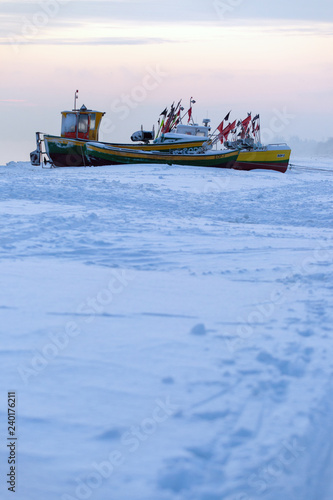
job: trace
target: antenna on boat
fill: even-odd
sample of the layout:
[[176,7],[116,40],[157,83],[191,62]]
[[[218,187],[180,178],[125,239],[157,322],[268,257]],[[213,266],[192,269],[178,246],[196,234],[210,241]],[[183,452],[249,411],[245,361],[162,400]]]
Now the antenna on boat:
[[75,91],[74,102],[74,111],[76,111],[76,102],[78,98],[78,94],[79,90],[77,90]]

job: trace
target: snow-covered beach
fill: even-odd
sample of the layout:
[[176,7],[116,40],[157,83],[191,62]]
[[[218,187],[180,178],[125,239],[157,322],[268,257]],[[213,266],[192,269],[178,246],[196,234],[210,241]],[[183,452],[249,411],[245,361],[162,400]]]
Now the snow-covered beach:
[[[132,165],[92,168],[44,169],[15,161],[0,167],[0,218],[1,228],[0,267],[1,359],[2,401],[10,390],[17,393],[17,500],[108,500],[331,500],[333,496],[332,466],[333,364],[333,240],[333,161],[295,158],[291,161],[303,167],[293,167],[284,174],[260,171],[244,172],[206,168]],[[1,498],[11,498],[6,481],[8,450],[5,442],[7,409],[4,403],[0,406],[1,452]]]

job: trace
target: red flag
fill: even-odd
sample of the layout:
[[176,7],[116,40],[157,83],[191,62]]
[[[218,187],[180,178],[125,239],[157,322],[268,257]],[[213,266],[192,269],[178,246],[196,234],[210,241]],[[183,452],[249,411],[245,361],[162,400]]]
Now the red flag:
[[251,113],[247,118],[242,121],[243,128],[246,130],[251,120]]
[[235,120],[230,126],[230,131],[234,129],[236,126],[236,121],[238,120]]
[[217,131],[218,129],[220,133],[222,133],[224,124],[224,119],[219,125],[217,128]]
[[190,107],[188,111],[188,123],[189,123],[192,116],[192,107]]
[[241,122],[242,130],[241,136],[243,140],[244,139],[247,132],[248,127],[251,120],[251,113],[247,115],[249,116]]
[[174,107],[174,103],[172,103],[170,111],[168,115],[167,114],[168,118],[166,122],[163,127],[162,132],[163,134],[169,132],[170,130],[170,125],[174,117],[174,113],[175,109]]
[[220,130],[220,136],[219,136],[221,143],[223,143],[223,139],[227,140],[229,133],[235,128],[236,124],[236,120],[232,123],[228,124],[225,128],[225,129]]

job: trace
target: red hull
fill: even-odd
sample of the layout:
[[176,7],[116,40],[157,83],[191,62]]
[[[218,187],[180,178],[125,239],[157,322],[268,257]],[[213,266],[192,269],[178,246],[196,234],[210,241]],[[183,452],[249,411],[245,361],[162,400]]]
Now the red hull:
[[272,163],[266,162],[263,163],[259,162],[240,162],[236,161],[233,167],[235,169],[240,170],[244,170],[249,171],[254,169],[258,169],[273,170],[283,173],[285,173],[288,167],[288,162],[278,163],[270,162]]

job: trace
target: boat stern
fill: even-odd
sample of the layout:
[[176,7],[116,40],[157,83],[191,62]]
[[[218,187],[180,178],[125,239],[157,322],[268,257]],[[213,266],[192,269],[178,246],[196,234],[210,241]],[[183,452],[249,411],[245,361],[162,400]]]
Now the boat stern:
[[258,169],[273,170],[285,173],[289,164],[291,149],[287,144],[271,144],[260,148],[249,150],[241,150],[233,168],[240,170],[249,170]]

